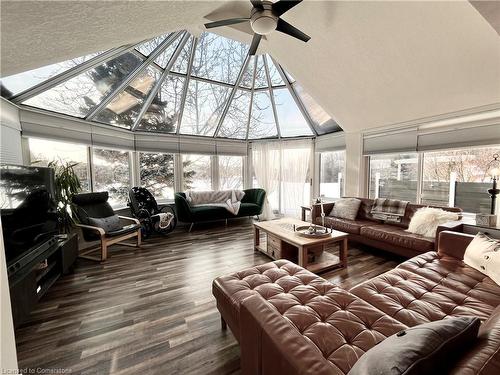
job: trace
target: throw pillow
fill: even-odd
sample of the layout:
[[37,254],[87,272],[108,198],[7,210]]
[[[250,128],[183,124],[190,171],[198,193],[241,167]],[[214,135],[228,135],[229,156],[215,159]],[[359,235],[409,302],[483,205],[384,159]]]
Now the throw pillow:
[[476,340],[481,321],[476,317],[454,317],[423,324],[409,328],[387,338],[364,353],[351,369],[347,375],[363,375],[388,374],[393,375],[442,374],[448,372],[443,367],[449,365],[457,358],[457,354],[461,349],[469,347],[472,341]]
[[465,252],[463,262],[488,276],[496,283],[500,286],[500,240],[496,240],[489,237],[482,233],[478,233],[468,246]]
[[106,233],[122,229],[122,225],[120,224],[120,220],[117,214],[111,216],[102,218],[97,218],[89,217],[89,225],[102,228]]
[[407,231],[412,233],[421,235],[425,237],[435,237],[438,226],[450,221],[455,221],[459,219],[458,213],[449,212],[438,208],[425,207],[417,210],[411,219],[409,226]]
[[335,201],[333,208],[329,216],[347,219],[351,220],[355,220],[360,206],[361,204],[361,200],[354,198],[342,198],[342,199]]

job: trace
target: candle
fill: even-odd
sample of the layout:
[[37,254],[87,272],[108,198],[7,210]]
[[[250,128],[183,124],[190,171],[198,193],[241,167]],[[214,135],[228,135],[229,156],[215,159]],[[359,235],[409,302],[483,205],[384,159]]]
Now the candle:
[[324,211],[323,202],[321,199],[320,203],[321,201],[320,206],[321,204],[321,215],[323,216],[324,215]]

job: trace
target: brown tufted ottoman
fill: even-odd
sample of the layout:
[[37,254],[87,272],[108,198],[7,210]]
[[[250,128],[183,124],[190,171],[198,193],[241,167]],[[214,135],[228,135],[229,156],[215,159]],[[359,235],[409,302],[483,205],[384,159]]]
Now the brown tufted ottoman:
[[[267,302],[266,306],[274,306],[273,313],[283,317],[305,337],[315,344],[318,353],[332,365],[336,362],[345,362],[346,370],[367,350],[388,336],[406,327],[354,295],[334,285],[320,277],[287,260],[278,260],[215,279],[213,283],[213,293],[223,320],[223,327],[227,323],[237,340],[241,341],[246,330],[252,328],[241,324],[240,309],[244,300],[252,301],[251,296],[260,296],[259,300]],[[257,300],[254,305],[259,305]]]

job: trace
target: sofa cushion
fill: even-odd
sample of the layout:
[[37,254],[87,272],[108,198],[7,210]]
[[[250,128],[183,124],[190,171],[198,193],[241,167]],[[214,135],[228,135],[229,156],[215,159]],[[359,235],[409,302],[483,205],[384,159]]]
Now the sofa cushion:
[[89,225],[101,228],[107,233],[119,230],[123,227],[120,223],[120,219],[118,215],[115,214],[110,216],[101,218],[88,217],[88,219]]
[[493,239],[482,233],[478,233],[468,246],[466,249],[463,260],[466,264],[488,276],[498,285],[500,285],[500,240]]
[[359,285],[349,291],[387,314],[406,325],[411,326],[442,319],[449,316],[475,316],[485,321],[493,311],[494,307],[477,298],[453,289],[440,283],[401,268],[396,268]]
[[360,231],[360,235],[375,240],[389,243],[397,246],[415,250],[421,252],[425,252],[434,250],[434,238],[429,238],[407,232],[405,229],[394,225],[384,224],[378,224],[380,225],[363,226]]
[[224,219],[230,217],[235,217],[226,209],[224,207],[210,206],[206,206],[201,206],[191,207],[191,213],[193,220],[198,221],[207,221]]
[[360,199],[354,198],[344,198],[335,202],[332,210],[329,215],[329,216],[346,219],[351,220],[355,220],[361,203]]
[[402,375],[415,375],[437,373],[446,373],[450,364],[456,361],[458,352],[462,351],[476,341],[480,323],[479,319],[472,317],[458,317],[422,324],[399,332],[389,337],[365,353],[356,363],[348,375],[377,375],[381,374]]
[[461,293],[462,294],[480,300],[493,307],[500,305],[500,287],[493,280],[482,273],[467,265],[460,259],[447,255],[440,254],[433,252],[429,252],[415,257],[400,264],[397,268],[403,269],[417,274],[427,279]]
[[374,225],[373,221],[365,220],[351,220],[339,218],[329,217],[325,217],[325,224],[327,227],[331,227],[336,230],[353,234],[360,234],[360,231],[363,226]]

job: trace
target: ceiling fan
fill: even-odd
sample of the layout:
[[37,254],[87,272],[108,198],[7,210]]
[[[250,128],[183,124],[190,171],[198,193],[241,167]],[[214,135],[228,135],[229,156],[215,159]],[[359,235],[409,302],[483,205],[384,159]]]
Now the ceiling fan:
[[268,0],[250,0],[253,6],[250,17],[248,18],[235,18],[206,23],[205,26],[207,29],[241,23],[249,21],[252,29],[255,33],[252,40],[249,51],[249,55],[255,55],[259,44],[263,35],[267,35],[276,30],[306,42],[310,39],[310,37],[279,17],[298,4],[303,0],[281,0],[274,3]]

